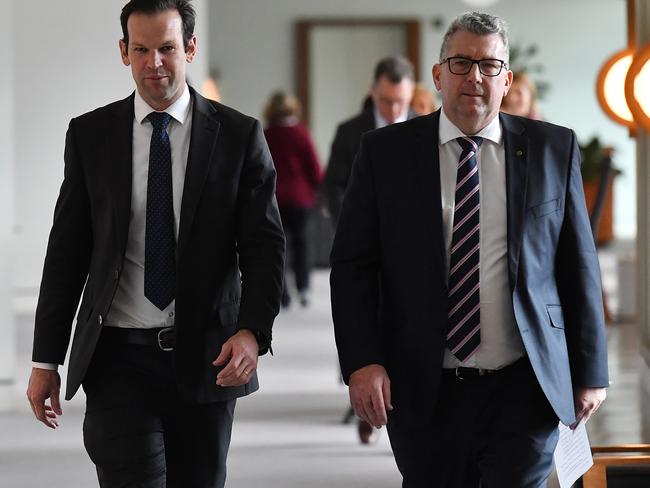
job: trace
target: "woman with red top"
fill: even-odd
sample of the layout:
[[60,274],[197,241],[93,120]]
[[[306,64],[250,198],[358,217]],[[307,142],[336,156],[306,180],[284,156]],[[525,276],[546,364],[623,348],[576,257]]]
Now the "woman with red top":
[[[295,275],[295,282],[299,295],[301,305],[307,306],[309,302],[309,270],[307,258],[307,224],[310,212],[315,203],[316,193],[322,178],[322,172],[312,139],[307,128],[300,123],[300,105],[296,98],[282,92],[276,92],[271,97],[264,111],[266,127],[264,132],[277,172],[276,194],[284,229],[288,239],[292,257],[291,266]],[[285,274],[285,283],[282,302],[283,306],[288,306],[290,301]]]

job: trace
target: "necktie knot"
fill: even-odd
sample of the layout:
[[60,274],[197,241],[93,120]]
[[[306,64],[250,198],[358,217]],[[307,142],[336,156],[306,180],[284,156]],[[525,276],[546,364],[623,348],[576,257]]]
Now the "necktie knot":
[[147,118],[156,130],[165,130],[170,123],[171,117],[168,113],[164,112],[151,112],[147,117]]
[[461,147],[464,152],[472,152],[477,153],[478,149],[483,142],[483,138],[474,136],[475,137],[471,137],[463,136],[465,137],[460,137],[456,139],[456,140]]

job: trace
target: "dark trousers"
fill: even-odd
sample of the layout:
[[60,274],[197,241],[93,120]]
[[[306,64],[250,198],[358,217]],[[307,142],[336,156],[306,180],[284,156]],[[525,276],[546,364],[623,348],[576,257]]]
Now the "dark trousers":
[[121,343],[104,330],[83,385],[87,398],[86,412],[83,427],[85,447],[97,470],[100,488],[221,488],[225,485],[227,453],[230,441],[235,400],[201,405],[187,403],[180,398],[174,380],[173,352],[164,352],[155,346],[144,346]]
[[552,468],[552,456],[558,440],[558,419],[538,384],[528,360],[523,359],[500,372],[465,380],[458,379],[450,372],[443,372],[438,402],[431,418],[428,426],[405,427],[389,423],[388,428],[395,459],[403,477],[403,488],[544,488]]
[[[299,291],[303,291],[309,288],[309,276],[307,238],[307,225],[310,213],[310,208],[286,207],[280,207],[280,211],[283,227],[290,247],[291,263],[291,267],[295,276],[296,287]],[[286,271],[285,273],[285,294],[286,292]]]

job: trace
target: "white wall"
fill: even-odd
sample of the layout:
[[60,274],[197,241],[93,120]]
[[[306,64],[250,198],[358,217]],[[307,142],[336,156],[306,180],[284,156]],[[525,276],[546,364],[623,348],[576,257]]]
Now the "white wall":
[[[535,0],[502,0],[489,11],[509,21],[511,41],[527,44],[536,43],[541,50],[534,59],[545,66],[545,79],[551,82],[552,90],[542,104],[543,115],[548,121],[572,127],[582,141],[599,134],[602,142],[616,146],[616,162],[625,172],[617,181],[615,210],[616,234],[624,238],[635,234],[634,146],[625,129],[609,121],[598,106],[594,87],[598,70],[608,56],[626,45],[626,6],[623,0],[551,0],[543,2]],[[422,20],[421,72],[425,81],[431,85],[429,75],[431,66],[437,59],[442,35],[448,24],[456,15],[468,9],[463,3],[452,0],[402,0],[398,2],[385,0],[213,0],[210,4],[210,65],[221,73],[220,86],[224,102],[246,113],[259,116],[266,98],[272,90],[281,88],[294,90],[294,21],[301,18],[344,17],[413,17]],[[431,20],[438,16],[443,19],[444,29],[438,30],[431,26]]]
[[[9,393],[13,387],[13,380],[15,373],[15,338],[14,317],[12,303],[12,291],[13,272],[11,268],[13,237],[13,169],[14,165],[13,146],[13,78],[9,75],[0,76],[0,144],[0,308],[2,315],[0,322],[0,334],[3,338],[0,342],[0,411],[8,409],[11,405],[12,397]],[[0,66],[11,66],[14,52],[12,19],[12,5],[8,5],[0,18],[0,46],[4,46],[0,51]]]
[[[121,36],[119,15],[126,0],[89,1],[85,0],[59,0],[55,2],[27,2],[12,0],[13,14],[10,18],[3,12],[2,19],[12,18],[14,29],[12,39],[16,54],[13,61],[1,65],[12,67],[14,86],[6,91],[16,103],[16,110],[12,121],[15,152],[15,213],[19,251],[16,264],[16,285],[20,294],[32,294],[38,286],[54,205],[63,174],[63,150],[66,130],[70,118],[129,95],[135,89],[129,68],[122,66],[117,43]],[[194,1],[198,13],[197,36],[199,40],[199,53],[187,74],[198,88],[207,74],[208,56],[206,0]],[[2,29],[3,37],[10,31]]]

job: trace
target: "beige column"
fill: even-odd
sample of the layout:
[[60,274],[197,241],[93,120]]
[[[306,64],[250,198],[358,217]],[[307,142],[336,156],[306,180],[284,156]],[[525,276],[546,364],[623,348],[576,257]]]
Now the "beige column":
[[0,16],[0,48],[0,65],[4,73],[0,77],[0,148],[0,412],[11,409],[15,399],[14,382],[15,374],[16,342],[13,303],[13,271],[11,266],[13,250],[14,204],[13,192],[14,182],[13,168],[14,164],[13,139],[14,114],[13,87],[14,68],[13,57],[13,0],[3,7],[3,12]]
[[[650,135],[647,131],[639,130],[637,137],[637,244],[638,266],[638,303],[639,335],[643,360],[641,368],[642,418],[643,425],[642,437],[645,442],[650,442]],[[650,2],[646,0],[635,0],[635,17],[636,45],[641,48],[650,42]]]

